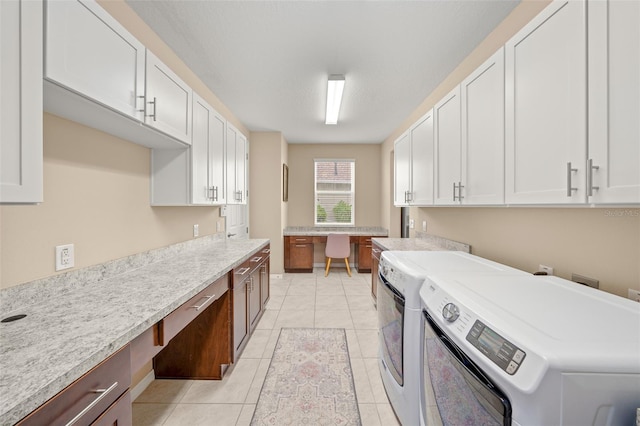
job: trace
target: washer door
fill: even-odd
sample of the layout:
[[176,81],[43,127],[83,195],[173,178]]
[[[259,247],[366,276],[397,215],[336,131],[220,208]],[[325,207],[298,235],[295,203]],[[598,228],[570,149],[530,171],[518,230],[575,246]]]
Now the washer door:
[[377,305],[379,332],[379,336],[383,362],[394,378],[400,386],[404,386],[403,371],[403,341],[404,319],[405,298],[386,280],[382,274],[378,274],[377,299]]

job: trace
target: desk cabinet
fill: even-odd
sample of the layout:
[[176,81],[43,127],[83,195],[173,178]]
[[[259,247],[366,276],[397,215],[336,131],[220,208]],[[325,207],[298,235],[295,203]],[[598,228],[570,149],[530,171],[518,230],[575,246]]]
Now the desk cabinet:
[[312,272],[314,260],[314,250],[313,237],[307,236],[285,236],[285,272]]

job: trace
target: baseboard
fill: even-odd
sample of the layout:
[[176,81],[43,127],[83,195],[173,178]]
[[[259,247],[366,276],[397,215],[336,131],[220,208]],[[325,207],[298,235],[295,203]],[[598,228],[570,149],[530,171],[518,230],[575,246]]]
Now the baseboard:
[[139,383],[130,390],[131,400],[132,402],[140,396],[144,391],[155,379],[155,375],[154,370],[151,370]]
[[270,274],[270,279],[282,279],[283,277],[283,275],[281,274]]

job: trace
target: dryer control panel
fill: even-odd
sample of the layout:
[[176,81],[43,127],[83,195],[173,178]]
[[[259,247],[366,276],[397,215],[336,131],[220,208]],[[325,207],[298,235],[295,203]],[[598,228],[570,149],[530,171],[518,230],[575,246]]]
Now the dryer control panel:
[[473,326],[465,338],[469,342],[488,358],[506,372],[511,375],[515,374],[526,356],[525,352],[504,338],[487,326],[480,320],[476,320]]

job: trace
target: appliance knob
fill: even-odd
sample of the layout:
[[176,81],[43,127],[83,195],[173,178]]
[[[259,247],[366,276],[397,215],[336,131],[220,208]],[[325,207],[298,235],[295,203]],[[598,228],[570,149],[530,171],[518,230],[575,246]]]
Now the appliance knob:
[[442,313],[445,320],[449,322],[453,322],[457,320],[459,316],[460,312],[458,307],[455,304],[451,303],[447,303],[444,307]]

